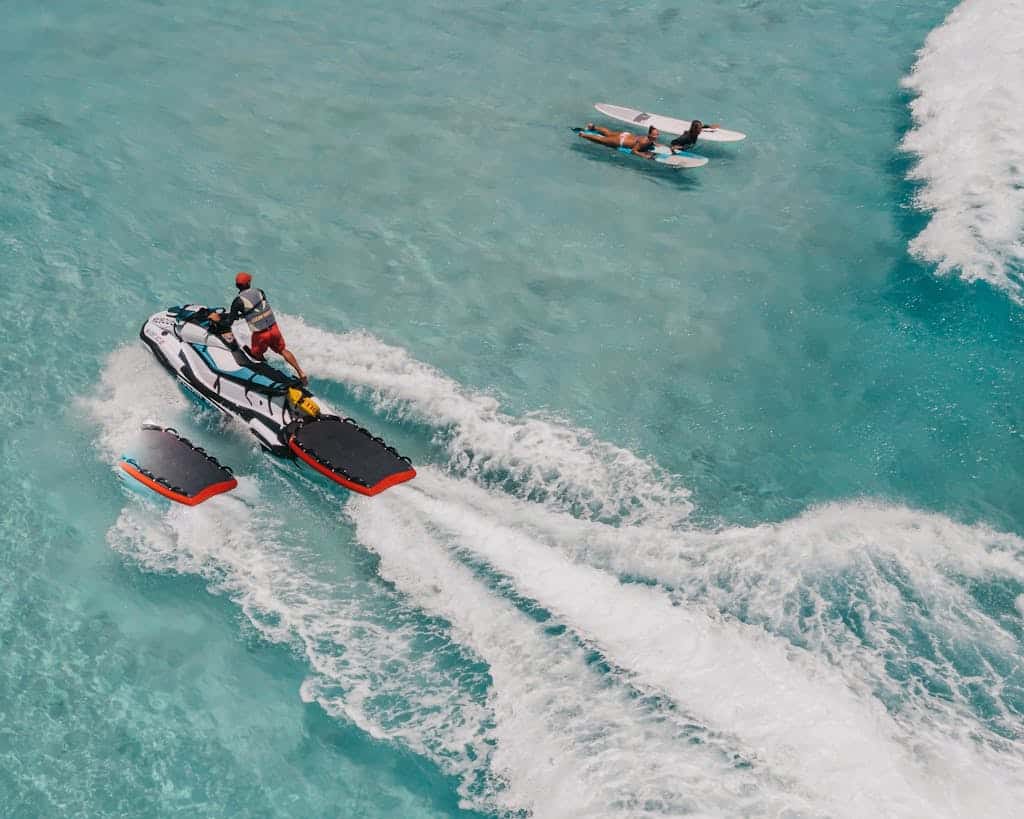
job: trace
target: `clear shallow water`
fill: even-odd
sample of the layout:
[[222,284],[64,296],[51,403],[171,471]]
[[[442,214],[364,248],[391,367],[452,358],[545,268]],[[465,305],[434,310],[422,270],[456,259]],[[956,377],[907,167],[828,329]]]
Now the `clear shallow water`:
[[[1021,529],[1020,311],[1010,292],[944,275],[907,253],[944,230],[942,218],[914,211],[936,180],[905,181],[932,144],[912,144],[911,95],[957,82],[912,66],[951,3],[828,3],[779,8],[760,3],[627,7],[435,4],[388,7],[80,4],[59,14],[18,8],[0,39],[5,74],[16,78],[0,103],[0,269],[15,316],[0,331],[10,389],[3,395],[4,565],[0,814],[434,816],[531,812],[535,815],[866,815],[1009,815],[1021,792]],[[253,452],[245,436],[190,408],[135,341],[140,320],[166,303],[226,300],[231,273],[245,267],[261,277],[319,394],[397,442],[422,467],[417,482],[370,501],[315,490]],[[123,493],[109,467],[140,420],[155,416],[187,429],[244,477],[239,492],[190,512],[156,510]],[[692,174],[662,174],[576,143],[567,127],[590,119],[598,99],[718,120],[752,134],[742,145],[706,148],[711,164]],[[1012,232],[981,236],[996,286],[1014,281]],[[965,280],[978,277],[968,263],[946,253]]]

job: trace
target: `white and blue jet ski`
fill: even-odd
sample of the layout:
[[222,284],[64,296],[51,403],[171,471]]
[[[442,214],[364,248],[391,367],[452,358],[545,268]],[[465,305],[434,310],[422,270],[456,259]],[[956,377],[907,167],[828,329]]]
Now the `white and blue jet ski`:
[[416,476],[409,460],[351,419],[323,413],[312,394],[295,379],[254,358],[238,345],[229,329],[210,323],[210,312],[218,312],[199,304],[168,308],[148,318],[140,332],[140,338],[187,392],[213,407],[244,422],[267,452],[303,463],[334,482],[360,494],[373,495]]

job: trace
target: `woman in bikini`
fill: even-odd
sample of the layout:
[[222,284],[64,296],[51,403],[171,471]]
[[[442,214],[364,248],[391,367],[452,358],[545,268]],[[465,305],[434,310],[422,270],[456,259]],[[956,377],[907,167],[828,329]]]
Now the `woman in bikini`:
[[660,133],[656,127],[652,126],[648,129],[646,136],[634,134],[627,131],[615,131],[589,122],[586,127],[586,131],[596,131],[596,134],[580,131],[579,136],[595,142],[616,148],[630,148],[632,153],[653,160],[656,141]]

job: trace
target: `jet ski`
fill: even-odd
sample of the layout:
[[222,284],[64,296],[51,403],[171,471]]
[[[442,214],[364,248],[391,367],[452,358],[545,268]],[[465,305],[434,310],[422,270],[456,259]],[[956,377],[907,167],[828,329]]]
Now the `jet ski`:
[[228,326],[211,321],[210,314],[227,312],[193,304],[173,307],[152,315],[143,325],[139,336],[163,366],[178,379],[181,386],[194,397],[245,424],[267,452],[279,457],[293,459],[340,485],[363,495],[373,495],[416,476],[410,460],[349,418],[343,418],[323,412],[314,397],[298,380],[251,356],[245,347],[240,346]]

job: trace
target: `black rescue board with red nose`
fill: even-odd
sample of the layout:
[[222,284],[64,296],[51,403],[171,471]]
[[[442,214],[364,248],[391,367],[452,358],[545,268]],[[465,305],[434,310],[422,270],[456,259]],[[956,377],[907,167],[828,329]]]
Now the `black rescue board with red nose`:
[[121,458],[119,465],[124,474],[161,496],[177,503],[193,506],[234,488],[237,484],[230,468],[221,464],[212,456],[172,429],[152,424],[146,424],[132,443],[132,453]]
[[373,496],[396,484],[410,480],[416,475],[410,460],[349,418],[342,419],[334,416],[322,416],[314,422],[302,423],[288,441],[295,456],[318,472],[358,493]]

